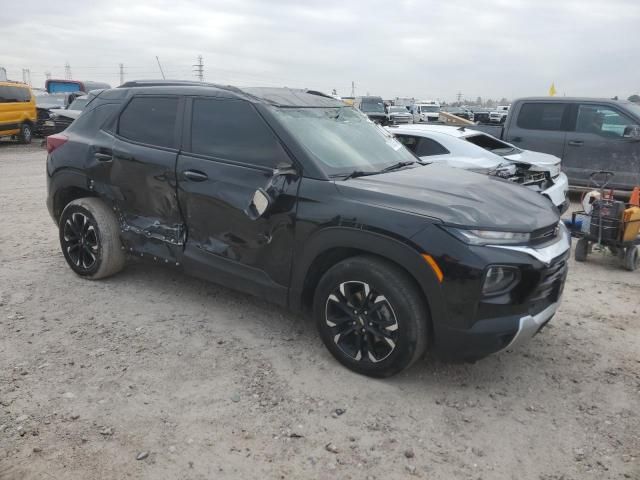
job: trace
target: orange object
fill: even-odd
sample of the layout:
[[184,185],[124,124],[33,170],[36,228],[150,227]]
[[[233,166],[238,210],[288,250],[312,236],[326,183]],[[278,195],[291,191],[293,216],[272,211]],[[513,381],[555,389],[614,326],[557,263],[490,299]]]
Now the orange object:
[[634,205],[632,206],[640,207],[640,187],[636,186],[633,190],[630,197],[629,204]]
[[443,274],[440,268],[434,259],[429,255],[423,252],[422,256],[425,261],[429,264],[437,278],[440,284],[443,280]]
[[635,240],[640,232],[640,206],[633,206],[626,209],[623,214],[623,218],[625,225],[622,241],[626,242]]

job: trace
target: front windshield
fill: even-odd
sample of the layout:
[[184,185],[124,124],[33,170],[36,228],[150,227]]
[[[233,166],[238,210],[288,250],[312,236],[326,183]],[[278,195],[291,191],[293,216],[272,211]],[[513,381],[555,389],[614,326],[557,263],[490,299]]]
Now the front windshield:
[[624,105],[635,115],[635,116],[638,123],[640,123],[640,104],[632,103],[631,102]]
[[319,162],[328,175],[346,175],[354,171],[373,172],[401,162],[416,162],[416,157],[391,135],[382,128],[377,126],[352,107],[345,106],[332,108],[274,108],[276,117],[309,154]]
[[360,110],[364,112],[371,113],[384,113],[384,105],[382,100],[370,99],[362,99]]
[[68,108],[70,110],[83,110],[86,105],[88,101],[88,99],[81,99],[77,98],[79,99],[74,100]]
[[438,112],[440,111],[440,107],[436,106],[428,105],[430,106],[422,106],[421,109],[424,112]]
[[393,106],[389,107],[389,112],[402,112],[407,113],[407,109],[405,107],[397,106]]

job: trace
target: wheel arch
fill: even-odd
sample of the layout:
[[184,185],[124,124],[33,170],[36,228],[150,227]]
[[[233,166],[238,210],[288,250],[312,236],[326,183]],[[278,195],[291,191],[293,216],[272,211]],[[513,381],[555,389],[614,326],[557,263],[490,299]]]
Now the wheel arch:
[[422,295],[431,318],[439,314],[441,307],[439,299],[440,285],[434,273],[421,256],[418,248],[411,244],[380,233],[349,228],[333,227],[320,231],[307,241],[302,252],[297,255],[292,272],[289,304],[292,309],[303,311],[310,309],[315,289],[321,277],[330,267],[347,258],[359,255],[373,255],[390,262],[404,270],[415,283]]
[[88,179],[83,174],[69,170],[58,172],[49,179],[49,195],[47,201],[50,213],[56,224],[59,222],[62,212],[67,205],[74,200],[86,197],[97,197],[98,195],[90,189]]

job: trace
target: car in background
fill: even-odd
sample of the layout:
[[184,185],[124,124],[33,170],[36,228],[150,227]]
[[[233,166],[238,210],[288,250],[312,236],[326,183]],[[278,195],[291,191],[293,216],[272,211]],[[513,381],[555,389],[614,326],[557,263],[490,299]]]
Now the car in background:
[[441,110],[442,111],[470,121],[474,121],[474,113],[470,110],[466,108],[460,107],[442,107]]
[[413,115],[413,123],[432,122],[437,122],[439,119],[440,105],[436,103],[418,103],[411,106],[410,111]]
[[406,124],[413,123],[413,115],[409,112],[407,108],[403,106],[394,106],[392,105],[387,107],[387,124],[393,125],[400,124]]
[[375,123],[383,125],[387,124],[387,114],[385,110],[384,102],[382,98],[378,96],[361,96],[355,98],[354,106],[367,116],[371,120]]
[[8,81],[4,82],[0,82],[0,137],[6,137],[17,138],[20,143],[29,144],[32,139],[37,118],[35,98],[29,85],[22,83]]
[[514,100],[504,125],[486,125],[474,127],[501,139],[520,148],[548,153],[562,159],[562,169],[567,174],[571,187],[578,190],[593,189],[589,174],[595,171],[612,171],[614,175],[608,187],[620,192],[628,192],[640,183],[640,105],[628,101],[603,98],[575,97],[530,97]]
[[68,107],[64,109],[57,109],[50,111],[49,119],[44,122],[44,125],[48,134],[57,133],[63,131],[79,117],[90,98],[89,95],[82,95],[76,97]]
[[509,110],[510,106],[497,106],[495,110],[491,111],[489,115],[489,123],[494,123],[501,124],[505,123]]
[[[539,332],[558,309],[568,268],[569,236],[556,211],[539,195],[506,181],[420,161],[382,127],[374,125],[361,112],[319,92],[278,88],[240,88],[193,82],[129,82],[126,86],[100,92],[65,132],[47,137],[47,207],[58,228],[59,247],[70,269],[81,277],[93,280],[113,275],[124,268],[127,254],[207,279],[312,315],[321,339],[338,362],[359,373],[376,377],[393,376],[419,359],[427,349],[444,357],[472,360],[522,344]],[[60,284],[60,296],[74,292],[74,284]],[[112,289],[100,289],[99,295],[110,296]]]
[[472,109],[474,117],[474,122],[484,124],[490,123],[489,120],[491,109],[479,107],[473,107]]
[[555,207],[562,213],[568,208],[568,180],[565,174],[561,172],[561,160],[554,156],[537,152],[523,150],[485,133],[464,127],[459,127],[436,125],[410,125],[399,127],[389,127],[388,130],[402,143],[424,161],[442,163],[454,167],[499,177],[521,185],[537,192],[548,198]]

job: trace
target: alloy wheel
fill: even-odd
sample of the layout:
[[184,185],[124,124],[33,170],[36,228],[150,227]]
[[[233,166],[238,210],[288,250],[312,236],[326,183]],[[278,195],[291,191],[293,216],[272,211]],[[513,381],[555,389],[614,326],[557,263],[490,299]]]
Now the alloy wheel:
[[69,259],[76,267],[87,271],[94,267],[97,261],[98,256],[99,246],[97,231],[89,218],[81,212],[73,212],[66,220],[63,229],[63,246]]
[[358,281],[347,281],[339,284],[327,298],[325,309],[325,321],[330,330],[334,342],[343,353],[355,361],[377,363],[386,359],[395,350],[398,339],[398,322],[395,312],[386,297],[366,283]]

